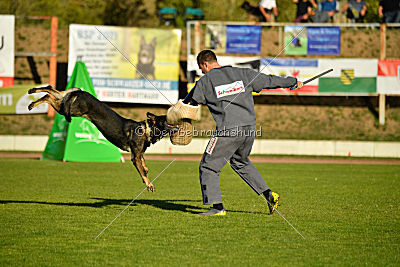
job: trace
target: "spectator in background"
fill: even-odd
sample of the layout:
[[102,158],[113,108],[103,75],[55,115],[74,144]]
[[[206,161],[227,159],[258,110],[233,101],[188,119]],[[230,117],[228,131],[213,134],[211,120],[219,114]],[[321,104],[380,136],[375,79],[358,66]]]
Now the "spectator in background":
[[333,19],[333,15],[337,12],[339,11],[339,5],[337,1],[335,0],[325,0],[319,3],[318,4],[318,10],[315,14],[313,18],[315,23],[316,22],[323,23]]
[[343,8],[339,11],[344,12],[346,12],[346,17],[352,21],[353,22],[363,22],[363,20],[367,10],[367,8],[366,4],[364,0],[349,0],[349,2],[343,6]]
[[302,22],[310,22],[311,20],[310,18],[312,14],[312,10],[313,6],[316,10],[318,7],[314,0],[293,0],[293,2],[297,5],[296,18],[293,22],[297,23]]
[[[275,17],[276,19],[278,16],[278,9],[276,4],[276,0],[261,0],[259,4],[259,9],[263,16],[266,22],[271,22],[275,20],[274,17]],[[272,13],[274,16],[273,18]]]
[[386,23],[399,23],[400,21],[400,0],[380,0],[379,2],[378,13],[379,17],[383,17],[383,22]]

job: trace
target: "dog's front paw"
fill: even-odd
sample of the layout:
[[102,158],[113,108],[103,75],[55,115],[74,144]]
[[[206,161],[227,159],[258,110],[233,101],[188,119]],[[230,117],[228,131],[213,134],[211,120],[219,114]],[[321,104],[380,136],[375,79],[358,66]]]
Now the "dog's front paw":
[[147,190],[153,192],[155,191],[155,188],[153,184],[152,183],[148,183],[147,185],[146,183]]

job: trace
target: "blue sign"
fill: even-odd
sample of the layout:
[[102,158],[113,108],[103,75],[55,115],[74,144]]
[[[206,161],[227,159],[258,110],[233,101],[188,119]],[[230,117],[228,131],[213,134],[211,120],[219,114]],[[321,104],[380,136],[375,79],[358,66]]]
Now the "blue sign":
[[340,55],[340,40],[341,36],[340,31],[340,27],[308,27],[307,30],[308,43],[307,52],[308,55]]
[[261,32],[261,26],[254,26],[232,25],[227,25],[226,30],[226,53],[231,53],[254,54],[260,54]]
[[318,60],[316,59],[304,59],[284,58],[280,58],[276,57],[274,58],[270,57],[268,58],[261,58],[261,65],[281,66],[288,67],[318,67]]

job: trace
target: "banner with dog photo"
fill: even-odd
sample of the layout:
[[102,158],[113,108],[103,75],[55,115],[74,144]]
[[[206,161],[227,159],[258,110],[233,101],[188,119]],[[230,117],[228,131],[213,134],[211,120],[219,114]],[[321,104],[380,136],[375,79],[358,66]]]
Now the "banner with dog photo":
[[176,103],[178,99],[179,60],[181,37],[181,30],[175,29],[164,29],[134,28],[110,26],[80,25],[70,24],[69,55],[68,76],[71,75],[76,61],[81,61],[85,63],[99,99],[103,101],[118,102],[164,104]]

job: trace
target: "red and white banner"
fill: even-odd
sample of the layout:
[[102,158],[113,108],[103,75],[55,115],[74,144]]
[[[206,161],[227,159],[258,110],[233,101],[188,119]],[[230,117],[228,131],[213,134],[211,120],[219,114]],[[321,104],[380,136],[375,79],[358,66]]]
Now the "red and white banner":
[[400,94],[400,59],[394,60],[378,60],[378,68],[377,89],[378,94]]
[[12,87],[14,83],[14,31],[15,19],[14,15],[0,15],[0,87]]

